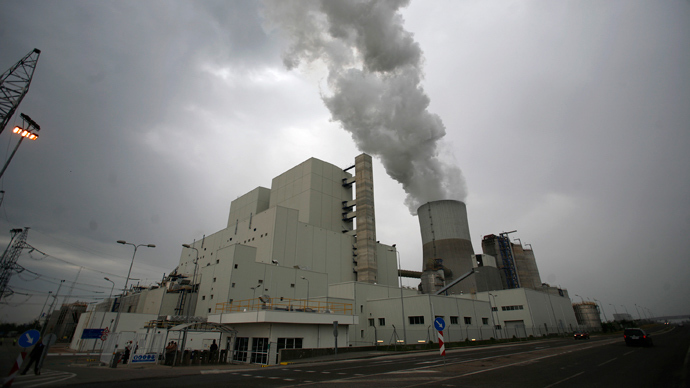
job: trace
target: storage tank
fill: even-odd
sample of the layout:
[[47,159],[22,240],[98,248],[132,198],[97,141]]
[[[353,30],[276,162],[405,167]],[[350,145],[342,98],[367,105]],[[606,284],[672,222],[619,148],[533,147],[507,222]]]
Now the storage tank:
[[[424,268],[424,272],[430,270],[436,273],[441,269],[445,277],[445,284],[449,284],[454,279],[473,269],[474,253],[470,238],[466,207],[463,202],[454,200],[441,200],[427,203],[418,208],[417,212],[420,225],[423,247],[423,265],[430,263],[437,263],[436,268]],[[477,289],[475,276],[471,276],[456,285],[449,291],[458,294],[462,291],[464,293],[475,293]],[[438,282],[431,281],[425,282],[424,279],[437,279],[439,276],[422,276],[422,292],[431,294],[439,289]]]
[[573,303],[573,307],[578,324],[585,329],[591,331],[597,331],[601,330],[601,320],[598,305],[592,302]]

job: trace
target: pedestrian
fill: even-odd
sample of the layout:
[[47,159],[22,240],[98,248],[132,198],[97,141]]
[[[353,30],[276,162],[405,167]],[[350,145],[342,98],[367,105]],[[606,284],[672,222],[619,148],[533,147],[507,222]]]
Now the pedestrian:
[[126,343],[125,350],[123,358],[123,365],[127,363],[131,353],[132,347],[132,341],[130,341]]
[[173,362],[177,348],[176,343],[172,341],[171,340],[167,346],[166,345],[165,352],[165,365],[173,365]]
[[215,338],[210,346],[210,358],[209,362],[213,364],[216,360],[216,355],[218,350],[218,346],[216,343]]
[[34,364],[34,369],[35,375],[40,375],[39,365],[42,354],[45,347],[42,341],[35,345],[29,356],[30,359],[21,373],[21,375],[25,375],[32,364]]

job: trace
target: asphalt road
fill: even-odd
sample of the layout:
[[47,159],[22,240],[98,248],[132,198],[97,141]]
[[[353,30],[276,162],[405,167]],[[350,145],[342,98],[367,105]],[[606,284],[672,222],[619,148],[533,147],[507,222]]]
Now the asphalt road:
[[467,348],[449,351],[444,361],[436,352],[411,353],[361,360],[300,364],[241,370],[206,370],[194,375],[135,379],[126,381],[92,383],[73,386],[80,387],[134,387],[157,388],[209,386],[216,387],[286,387],[299,386],[322,387],[420,387],[424,386],[471,387],[618,387],[670,387],[689,388],[690,329],[681,327],[667,327],[653,335],[655,347],[649,348],[626,347],[621,335],[594,337],[590,340],[556,339],[480,348]]

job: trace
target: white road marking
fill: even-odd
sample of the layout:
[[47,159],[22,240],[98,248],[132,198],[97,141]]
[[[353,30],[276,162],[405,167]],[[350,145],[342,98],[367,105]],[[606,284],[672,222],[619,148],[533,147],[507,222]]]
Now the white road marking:
[[543,388],[549,388],[561,383],[578,376],[585,373],[583,372],[585,371],[581,372],[566,378],[562,380],[556,382],[545,387]]
[[614,358],[609,360],[602,363],[596,366],[602,366],[617,359],[617,357]]

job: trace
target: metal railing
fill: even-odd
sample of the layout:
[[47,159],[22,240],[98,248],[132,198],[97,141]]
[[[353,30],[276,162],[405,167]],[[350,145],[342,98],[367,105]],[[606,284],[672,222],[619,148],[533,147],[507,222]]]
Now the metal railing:
[[327,313],[347,315],[353,315],[353,311],[352,304],[344,303],[309,300],[285,298],[256,298],[244,300],[217,303],[215,309],[215,313],[222,313],[243,312],[261,310],[269,310],[299,312],[318,313]]

